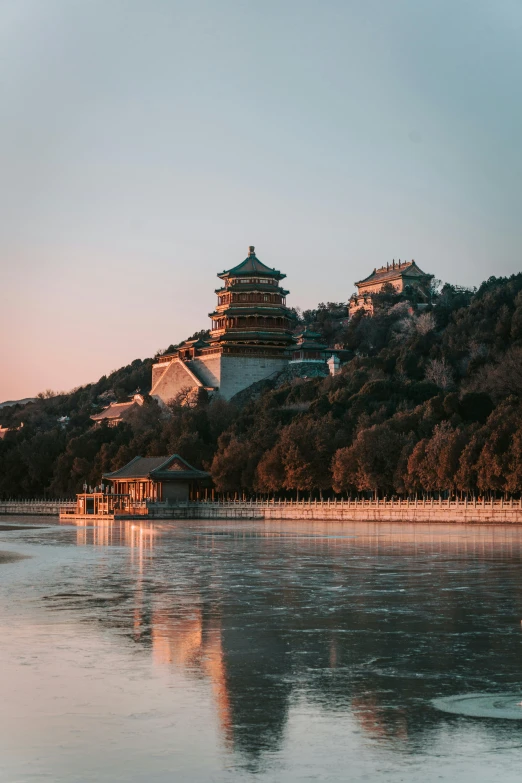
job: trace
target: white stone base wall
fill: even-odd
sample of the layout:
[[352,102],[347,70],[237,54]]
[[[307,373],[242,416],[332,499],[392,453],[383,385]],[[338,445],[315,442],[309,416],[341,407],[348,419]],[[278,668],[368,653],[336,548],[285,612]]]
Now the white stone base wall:
[[[166,368],[163,373],[157,372],[156,381],[151,390],[151,396],[160,402],[166,404],[175,398],[179,392],[188,389],[195,391],[203,385],[190,370],[183,361],[177,358],[167,364]],[[153,373],[158,366],[157,364],[153,369]]]
[[219,388],[221,380],[221,354],[218,353],[201,356],[187,362],[187,365],[203,383],[206,386]]
[[186,362],[176,358],[167,364],[158,364],[153,366],[153,380],[151,396],[164,403],[169,403],[180,391],[190,388],[195,390],[199,387],[214,387],[219,396],[227,400],[254,383],[269,377],[285,369],[290,361],[284,358],[245,356],[233,356],[217,353],[201,356]]
[[152,376],[151,389],[153,389],[158,383],[166,371],[168,367],[168,363],[158,363],[152,366]]
[[220,396],[228,400],[237,393],[257,382],[285,369],[288,365],[288,358],[274,358],[230,356],[223,354],[221,358],[221,381],[219,389]]

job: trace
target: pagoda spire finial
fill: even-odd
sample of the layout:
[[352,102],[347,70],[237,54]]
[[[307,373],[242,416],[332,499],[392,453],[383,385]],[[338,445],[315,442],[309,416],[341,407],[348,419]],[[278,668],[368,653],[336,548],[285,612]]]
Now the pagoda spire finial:
[[249,246],[249,256],[254,256],[255,254],[255,247],[253,246]]

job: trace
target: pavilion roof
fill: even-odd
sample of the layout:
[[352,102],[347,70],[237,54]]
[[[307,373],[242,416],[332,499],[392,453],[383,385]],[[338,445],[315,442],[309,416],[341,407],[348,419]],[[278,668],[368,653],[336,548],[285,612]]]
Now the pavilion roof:
[[91,416],[91,420],[96,421],[119,419],[133,408],[139,404],[135,400],[121,403],[112,403],[106,408],[99,413]]
[[318,341],[314,340],[303,340],[296,342],[295,346],[296,350],[304,349],[323,350],[327,350],[327,345]]
[[197,469],[192,466],[177,453],[170,456],[146,457],[137,456],[126,465],[116,471],[103,474],[103,478],[111,480],[124,479],[147,479],[168,480],[208,478],[210,474]]
[[238,265],[230,269],[218,274],[219,278],[224,279],[243,275],[248,276],[255,276],[276,278],[280,280],[287,276],[274,268],[270,268],[259,260],[256,256],[254,247],[250,245],[249,254],[245,260]]
[[325,344],[309,341],[304,341],[295,345],[295,350],[304,350],[308,349],[318,351],[322,351],[327,349],[327,345]]
[[296,339],[302,338],[311,339],[322,339],[322,335],[318,332],[305,328],[304,330],[296,335]]

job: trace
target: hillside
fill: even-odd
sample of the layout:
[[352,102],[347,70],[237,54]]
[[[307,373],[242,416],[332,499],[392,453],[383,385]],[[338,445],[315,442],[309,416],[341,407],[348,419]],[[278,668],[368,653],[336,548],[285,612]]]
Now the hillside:
[[287,374],[266,381],[231,402],[201,400],[192,408],[175,401],[166,416],[150,397],[130,422],[115,428],[92,428],[89,416],[114,399],[124,399],[136,390],[149,391],[152,359],[138,360],[95,383],[58,396],[48,392],[33,402],[2,409],[2,426],[24,428],[8,433],[0,443],[0,496],[71,495],[84,484],[98,484],[102,472],[117,468],[136,455],[156,455],[178,452],[196,466],[210,468],[217,488],[224,492],[327,493],[377,492],[385,495],[430,492],[521,493],[522,483],[522,273],[508,278],[491,278],[474,292],[446,285],[434,294],[430,307],[418,315],[406,297],[383,291],[374,318],[357,315],[347,324],[340,303],[329,303],[298,315],[301,322],[320,332],[329,345],[342,345],[354,355],[337,377],[293,377]]
[[22,406],[30,402],[34,402],[36,398],[26,398],[18,400],[10,401],[5,401],[0,404],[0,410],[9,407],[13,406],[18,405]]

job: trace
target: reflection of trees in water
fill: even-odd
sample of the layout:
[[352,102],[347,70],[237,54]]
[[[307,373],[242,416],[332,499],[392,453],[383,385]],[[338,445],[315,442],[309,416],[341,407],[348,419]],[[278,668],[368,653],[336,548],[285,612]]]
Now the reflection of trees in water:
[[[159,665],[172,665],[210,681],[224,741],[252,761],[280,747],[292,697],[302,696],[322,710],[352,714],[369,737],[378,742],[391,741],[412,750],[444,721],[455,720],[429,707],[430,698],[463,691],[502,690],[519,685],[519,621],[522,603],[522,586],[518,578],[522,533],[471,531],[464,541],[442,527],[426,536],[406,531],[402,537],[392,532],[353,538],[317,538],[324,527],[316,523],[307,531],[316,536],[307,539],[279,536],[273,525],[266,536],[238,531],[228,536],[202,535],[202,528],[156,537],[154,558],[134,558],[134,577],[124,570],[110,575],[111,587],[126,597],[106,615],[110,625],[129,626],[129,637],[148,647]],[[331,522],[326,527],[330,536],[340,532]],[[128,532],[119,539],[131,546]],[[499,614],[506,618],[503,632]]]

